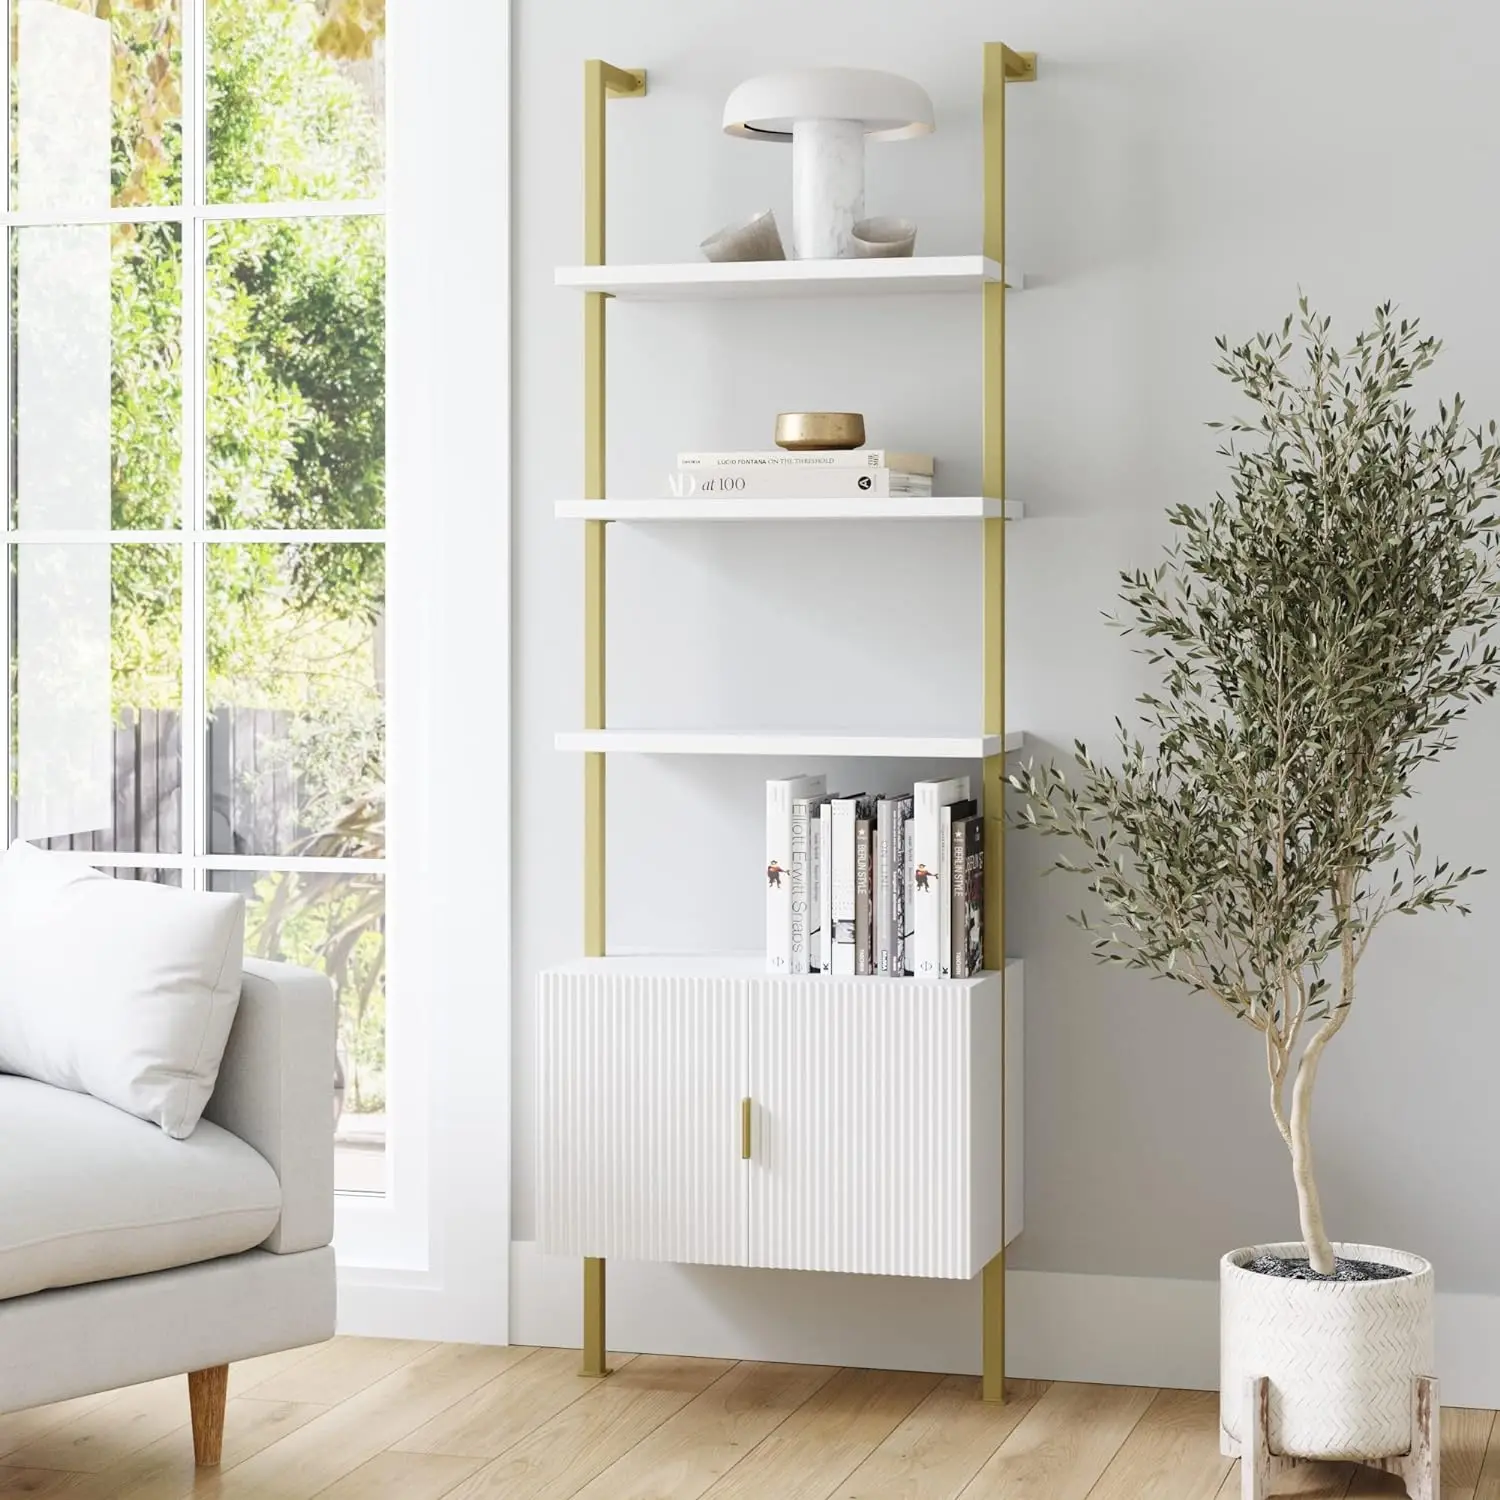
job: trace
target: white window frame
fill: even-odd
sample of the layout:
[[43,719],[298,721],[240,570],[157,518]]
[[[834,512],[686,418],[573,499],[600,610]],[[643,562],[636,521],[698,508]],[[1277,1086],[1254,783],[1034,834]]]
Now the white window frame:
[[[508,1341],[510,1204],[511,696],[510,659],[510,198],[511,0],[389,0],[387,27],[387,198],[388,595],[403,607],[388,647],[389,689],[401,708],[388,714],[389,841],[388,904],[400,914],[388,954],[391,1007],[388,1049],[407,1077],[409,1112],[424,1089],[420,1126],[403,1114],[402,1139],[421,1128],[421,1158],[384,1207],[394,1218],[368,1240],[370,1255],[354,1266],[353,1204],[340,1202],[340,1327],[355,1333],[499,1343]],[[398,1237],[410,1248],[408,1218],[421,1212],[424,1255],[390,1258]]]

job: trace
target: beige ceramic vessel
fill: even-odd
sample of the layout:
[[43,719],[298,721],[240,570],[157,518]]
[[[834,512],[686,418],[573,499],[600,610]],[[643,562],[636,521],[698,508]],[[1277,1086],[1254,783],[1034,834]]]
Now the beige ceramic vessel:
[[793,451],[846,450],[863,446],[866,436],[864,419],[861,413],[819,412],[794,412],[778,414],[775,427],[775,443],[781,448]]

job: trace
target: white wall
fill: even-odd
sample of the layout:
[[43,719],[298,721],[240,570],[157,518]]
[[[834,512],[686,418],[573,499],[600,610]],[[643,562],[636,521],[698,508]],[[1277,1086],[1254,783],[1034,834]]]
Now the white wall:
[[[931,91],[939,115],[934,137],[870,150],[868,209],[919,221],[921,253],[969,251],[978,246],[979,43],[1005,40],[1041,55],[1041,81],[1009,95],[1009,258],[1028,270],[1032,289],[1010,300],[1008,472],[1031,517],[1009,534],[1009,717],[1044,749],[1102,741],[1143,680],[1124,644],[1105,627],[1121,566],[1150,563],[1164,535],[1164,505],[1205,500],[1222,481],[1205,422],[1228,411],[1228,390],[1211,371],[1215,333],[1245,335],[1279,321],[1303,287],[1351,333],[1376,301],[1393,298],[1449,340],[1437,385],[1463,388],[1476,415],[1500,414],[1500,304],[1491,291],[1499,215],[1492,204],[1500,11],[1406,0],[517,1],[515,1236],[528,1237],[532,1190],[530,980],[540,965],[574,956],[579,942],[580,767],[551,749],[551,732],[578,722],[581,541],[549,508],[580,483],[580,307],[551,285],[552,266],[579,259],[580,59],[650,69],[646,100],[610,104],[610,258],[693,259],[698,239],[722,223],[770,205],[788,223],[789,159],[781,148],[726,139],[717,130],[728,89],[747,74],[793,62],[863,64],[910,73]],[[1226,1247],[1295,1234],[1295,1199],[1267,1106],[1257,1042],[1204,1001],[1097,969],[1065,917],[1080,894],[1060,877],[1041,881],[1041,852],[1013,839],[1010,868],[1010,947],[1029,965],[1027,1231],[1014,1250],[1013,1321],[1041,1374],[1050,1350],[1072,1338],[1069,1373],[1212,1380],[1209,1281]],[[610,714],[614,723],[971,726],[977,713],[977,532],[897,524],[851,536],[835,527],[667,529],[611,539]],[[1376,942],[1358,1015],[1328,1056],[1316,1124],[1327,1211],[1335,1234],[1429,1253],[1446,1292],[1500,1297],[1491,943],[1500,882],[1476,887],[1474,918],[1405,921]],[[610,483],[613,493],[653,490],[679,446],[765,446],[774,412],[799,406],[864,410],[873,442],[939,455],[943,488],[978,488],[978,314],[963,298],[611,309]],[[614,1267],[615,1331],[631,1345],[971,1367],[977,1355],[974,1287]],[[758,783],[776,764],[630,763],[611,766],[610,943],[613,946],[755,946]],[[1423,795],[1426,842],[1463,862],[1494,863],[1500,825],[1491,773],[1500,720],[1486,708]],[[1124,1339],[1111,1365],[1101,1350],[1109,1331],[1060,1324],[1068,1309],[1102,1295],[1119,1321],[1131,1304],[1131,1281],[1074,1283],[1071,1276],[1148,1278],[1142,1293],[1174,1287],[1182,1339]],[[512,1306],[514,1335],[542,1341],[576,1338],[576,1267],[518,1254]]]

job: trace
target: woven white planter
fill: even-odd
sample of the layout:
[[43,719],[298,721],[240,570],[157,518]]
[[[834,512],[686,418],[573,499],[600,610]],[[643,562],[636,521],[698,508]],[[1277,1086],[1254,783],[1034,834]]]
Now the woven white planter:
[[1304,1256],[1300,1242],[1236,1249],[1221,1260],[1221,1447],[1226,1456],[1240,1456],[1247,1440],[1247,1381],[1260,1376],[1269,1381],[1269,1449],[1273,1455],[1372,1462],[1412,1451],[1414,1381],[1434,1374],[1434,1279],[1431,1265],[1420,1256],[1372,1245],[1335,1244],[1338,1256],[1388,1264],[1409,1272],[1399,1278],[1366,1282],[1312,1282],[1262,1275],[1242,1268],[1257,1255]]

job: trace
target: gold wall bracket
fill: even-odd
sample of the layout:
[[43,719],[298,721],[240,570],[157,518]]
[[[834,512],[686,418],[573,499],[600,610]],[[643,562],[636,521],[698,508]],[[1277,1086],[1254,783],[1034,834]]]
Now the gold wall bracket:
[[604,89],[613,97],[629,98],[646,96],[647,91],[647,73],[645,69],[625,69],[601,62]]
[[1000,47],[1007,82],[1023,83],[1035,81],[1037,76],[1037,54],[1033,52],[1017,52],[1001,44],[994,44]]

